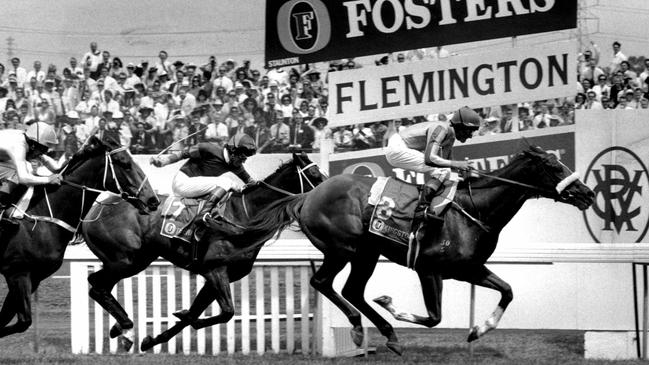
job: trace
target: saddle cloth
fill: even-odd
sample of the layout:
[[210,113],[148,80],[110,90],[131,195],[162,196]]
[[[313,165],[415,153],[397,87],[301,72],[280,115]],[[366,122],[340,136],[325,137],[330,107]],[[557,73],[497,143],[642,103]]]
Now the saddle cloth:
[[408,245],[413,215],[419,199],[419,190],[416,185],[405,183],[392,178],[378,177],[374,185],[372,186],[368,203],[375,206],[370,219],[369,230],[370,232],[404,245]]
[[[420,188],[416,185],[411,184],[392,178],[378,177],[371,189],[368,204],[375,206],[370,219],[369,230],[370,232],[405,245],[409,245],[409,235],[412,229],[412,222],[415,210],[419,201]],[[458,182],[456,178],[445,181],[441,188],[432,199],[431,206],[435,212],[439,206],[443,206],[442,214],[446,211],[447,203],[453,200]]]
[[160,235],[170,238],[178,238],[189,243],[192,241],[193,229],[189,229],[199,211],[201,211],[207,200],[201,199],[187,198],[173,195],[167,198],[164,203],[161,211],[161,215],[163,220]]

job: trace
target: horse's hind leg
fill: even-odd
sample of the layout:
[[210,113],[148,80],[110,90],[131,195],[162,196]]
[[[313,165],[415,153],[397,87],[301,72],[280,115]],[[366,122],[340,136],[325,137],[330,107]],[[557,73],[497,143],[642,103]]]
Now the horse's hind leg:
[[403,350],[402,346],[399,342],[392,326],[365,301],[364,294],[366,286],[376,266],[379,256],[379,252],[372,250],[364,250],[359,247],[354,259],[351,262],[351,270],[346,282],[342,290],[342,295],[374,324],[377,328],[387,339],[386,346],[397,354],[401,355]]
[[477,325],[472,328],[467,340],[469,343],[483,336],[488,332],[496,328],[509,303],[513,300],[513,293],[510,285],[488,269],[485,265],[481,265],[477,267],[469,267],[453,276],[454,279],[464,281],[483,287],[496,290],[501,293],[501,298],[496,309],[483,325]]
[[174,325],[155,337],[147,336],[142,340],[140,347],[141,351],[146,351],[159,344],[168,342],[171,338],[175,336],[188,326],[193,323],[198,316],[214,301],[214,292],[212,287],[206,282],[200,290],[196,297],[195,297],[189,310],[181,311],[174,314],[181,320]]
[[361,346],[363,341],[363,333],[360,313],[333,289],[333,282],[336,276],[344,267],[348,260],[343,259],[330,254],[324,256],[324,260],[321,266],[312,277],[310,282],[313,287],[326,297],[344,313],[347,317],[352,325],[351,336],[353,341],[357,346]]
[[[15,316],[10,312],[14,310],[17,317],[16,323],[0,329],[0,338],[16,333],[24,332],[30,327],[32,322],[31,309],[31,302],[32,284],[28,273],[21,273],[13,275],[7,277],[7,283],[9,291],[2,310],[4,317],[1,319],[7,323]],[[4,312],[7,306],[7,313]]]

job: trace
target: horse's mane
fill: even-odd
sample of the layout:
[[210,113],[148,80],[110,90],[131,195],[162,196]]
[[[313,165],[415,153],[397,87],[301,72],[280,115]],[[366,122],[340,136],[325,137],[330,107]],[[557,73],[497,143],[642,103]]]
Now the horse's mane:
[[[291,165],[295,165],[295,156],[293,159],[286,161],[282,162],[280,166],[272,173],[266,177],[261,180],[265,181],[269,181],[273,179],[283,172],[283,170],[287,168],[287,166]],[[236,191],[233,191],[233,195],[241,195],[245,193],[249,193],[250,190],[256,188],[256,187],[257,186],[254,185],[250,186],[246,186],[246,188],[240,192]]]
[[81,149],[72,155],[72,156],[68,162],[67,167],[63,173],[65,177],[74,171],[85,161],[97,155],[102,154],[111,149],[120,146],[120,143],[109,137],[107,137],[102,140],[92,136],[88,143]]

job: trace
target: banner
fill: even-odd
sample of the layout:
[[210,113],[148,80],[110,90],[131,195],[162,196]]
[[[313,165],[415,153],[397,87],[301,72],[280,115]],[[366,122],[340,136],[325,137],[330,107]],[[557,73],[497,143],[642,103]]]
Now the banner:
[[524,47],[501,51],[484,52],[478,55],[456,56],[436,60],[391,64],[329,73],[329,127],[371,122],[443,112],[449,112],[466,105],[473,108],[508,104],[574,95],[576,82],[575,63],[575,42],[561,42],[551,47]]
[[421,0],[266,0],[266,23],[265,60],[268,68],[324,61],[469,42],[575,28],[577,23],[577,0],[521,0],[513,1],[491,0],[443,0],[439,1]]

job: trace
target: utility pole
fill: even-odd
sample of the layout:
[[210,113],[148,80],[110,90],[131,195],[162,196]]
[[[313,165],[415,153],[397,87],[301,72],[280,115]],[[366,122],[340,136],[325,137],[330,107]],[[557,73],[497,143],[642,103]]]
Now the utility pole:
[[11,36],[10,36],[6,38],[7,46],[7,56],[8,60],[10,60],[14,57],[14,53],[15,45],[14,43],[15,39]]

